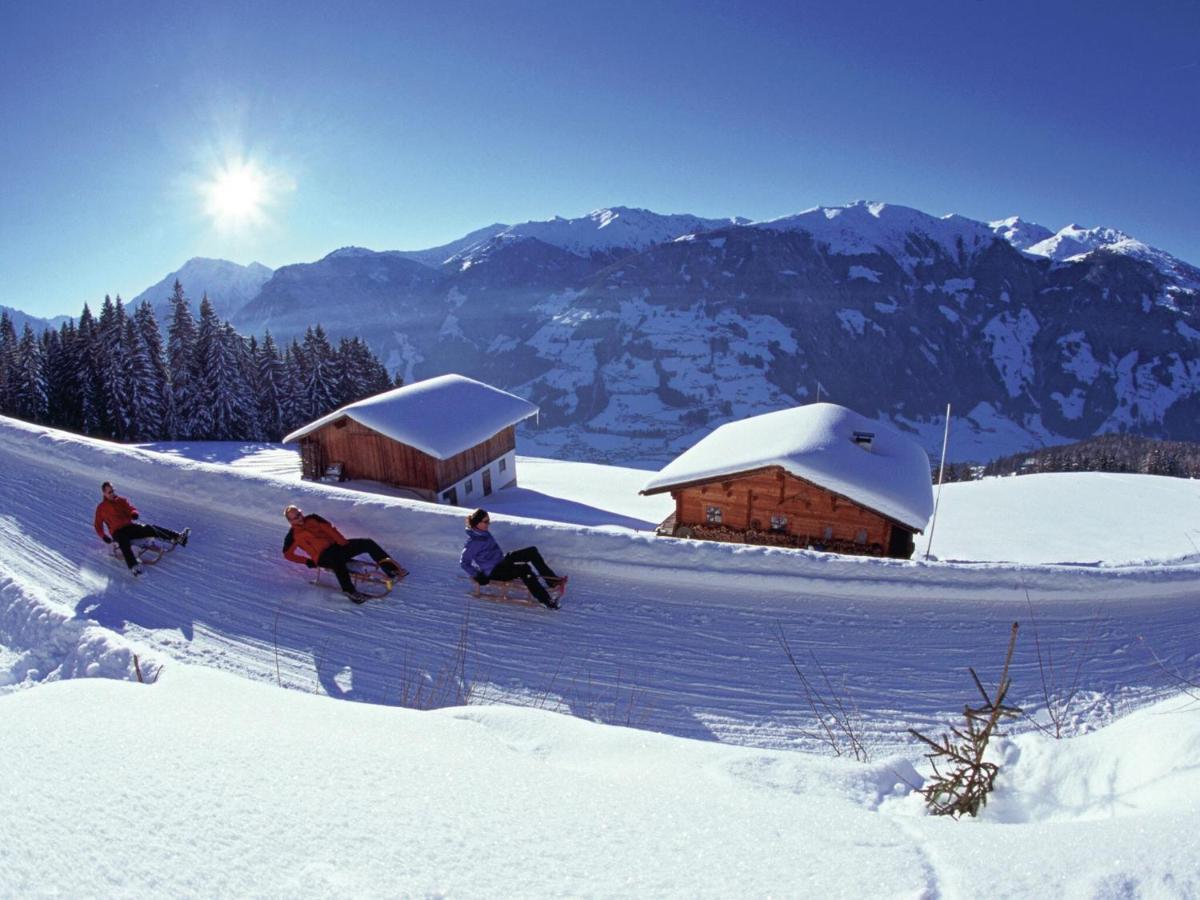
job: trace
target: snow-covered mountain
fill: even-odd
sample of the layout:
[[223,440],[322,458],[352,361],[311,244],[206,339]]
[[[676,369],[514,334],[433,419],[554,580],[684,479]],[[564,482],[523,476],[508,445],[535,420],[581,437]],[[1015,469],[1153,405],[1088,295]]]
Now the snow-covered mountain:
[[877,202],[861,202],[760,222],[667,216],[615,207],[578,218],[509,226],[465,246],[434,268],[406,253],[342,250],[311,264],[284,267],[234,319],[241,330],[286,336],[320,320],[332,334],[358,333],[409,380],[455,370],[523,394],[542,406],[541,450],[581,458],[662,463],[724,421],[809,401],[818,394],[914,431],[931,450],[940,444],[945,403],[954,404],[951,458],[978,459],[1112,431],[1200,439],[1200,328],[1193,268],[1114,232],[1094,231],[1087,251],[1050,256],[1047,229],[1016,219],[987,223]]
[[1043,226],[1025,221],[1019,217],[1014,216],[1005,219],[992,221],[988,223],[995,234],[1001,237],[1020,250],[1026,250],[1030,247],[1053,236],[1054,232]]
[[27,324],[38,334],[47,329],[57,329],[67,322],[70,316],[62,315],[49,318],[44,318],[30,315],[14,308],[0,305],[0,313],[6,313],[11,321],[18,336],[20,336]]
[[195,313],[203,296],[207,295],[219,317],[228,318],[237,312],[245,303],[254,298],[273,273],[271,269],[256,262],[243,266],[226,260],[194,257],[177,270],[166,275],[159,282],[143,291],[126,304],[132,309],[145,300],[149,300],[160,323],[166,324],[170,310],[168,300],[172,296],[174,283],[177,279],[184,287],[186,296],[192,301],[192,308]]
[[686,214],[662,215],[647,210],[618,207],[595,209],[586,216],[572,219],[558,217],[545,221],[532,221],[508,227],[490,237],[465,247],[449,261],[465,268],[479,261],[488,251],[492,242],[509,242],[532,238],[581,257],[620,255],[631,250],[639,251],[685,234],[738,224],[746,224],[749,220],[739,217],[727,219],[708,219]]

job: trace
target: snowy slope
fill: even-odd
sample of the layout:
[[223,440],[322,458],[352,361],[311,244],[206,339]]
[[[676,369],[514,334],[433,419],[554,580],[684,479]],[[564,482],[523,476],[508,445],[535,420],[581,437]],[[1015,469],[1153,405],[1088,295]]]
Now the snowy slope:
[[[493,529],[507,547],[535,543],[573,578],[562,612],[470,602],[455,569],[462,511],[295,481],[282,448],[263,448],[235,465],[230,447],[177,447],[163,455],[0,420],[0,757],[9,762],[6,799],[26,815],[0,816],[0,895],[232,894],[393,896],[398,895],[881,896],[1194,895],[1200,887],[1193,837],[1200,822],[1200,720],[1161,666],[1194,674],[1200,553],[1172,565],[1056,566],[898,562],[655,539],[623,529],[564,526],[496,514]],[[1011,620],[1022,621],[1010,698],[1046,721],[1033,631],[1051,658],[1050,685],[1064,687],[1078,668],[1080,686],[1063,710],[1070,740],[1058,743],[1023,723],[993,747],[1003,773],[981,820],[964,824],[925,817],[911,790],[929,771],[905,728],[941,729],[973,695],[966,666],[995,679]],[[372,533],[414,572],[389,599],[354,608],[279,557],[288,499],[327,516],[351,533]],[[147,520],[194,526],[193,540],[136,581],[102,550],[89,522],[104,477],[137,502]],[[872,761],[833,759],[775,636],[780,628],[813,678],[822,668],[856,709]],[[1155,558],[1159,535],[1132,529],[1131,556]],[[1044,492],[1067,528],[1069,477]],[[942,497],[943,530],[974,484]],[[1146,499],[1163,517],[1177,515],[1164,494]],[[1039,482],[1032,477],[996,481],[994,490]],[[1129,503],[1122,479],[1110,492],[1114,503]],[[449,706],[422,714],[396,706]]]

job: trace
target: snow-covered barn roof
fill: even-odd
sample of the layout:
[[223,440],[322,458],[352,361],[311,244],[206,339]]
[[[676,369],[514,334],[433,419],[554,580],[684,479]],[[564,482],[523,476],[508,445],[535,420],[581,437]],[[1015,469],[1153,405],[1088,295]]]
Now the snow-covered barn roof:
[[285,443],[295,441],[345,416],[392,439],[415,448],[438,459],[447,459],[487,440],[505,428],[516,424],[538,412],[537,406],[513,394],[458,374],[447,374],[411,384],[349,404],[291,433],[284,438]]
[[[930,463],[924,448],[890,426],[868,418],[836,404],[818,403],[769,413],[720,426],[665,467],[644,486],[642,494],[659,492],[682,485],[702,482],[766,467],[778,466],[791,473],[922,532],[934,510]],[[863,436],[870,434],[869,446]]]

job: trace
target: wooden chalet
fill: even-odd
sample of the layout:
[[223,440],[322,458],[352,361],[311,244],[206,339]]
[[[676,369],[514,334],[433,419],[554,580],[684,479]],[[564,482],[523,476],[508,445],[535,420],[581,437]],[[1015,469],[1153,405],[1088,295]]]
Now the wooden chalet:
[[405,489],[414,497],[456,505],[474,505],[497,489],[516,484],[515,425],[538,412],[537,407],[522,398],[464,376],[452,374],[417,382],[352,403],[285,436],[284,443],[299,441],[303,477],[312,480],[370,480]]
[[645,495],[671,492],[676,510],[659,528],[660,535],[814,549],[909,559],[914,549],[914,534],[923,531],[932,513],[933,499],[929,460],[921,446],[893,429],[832,403],[817,403],[723,425],[672,462],[640,492]]

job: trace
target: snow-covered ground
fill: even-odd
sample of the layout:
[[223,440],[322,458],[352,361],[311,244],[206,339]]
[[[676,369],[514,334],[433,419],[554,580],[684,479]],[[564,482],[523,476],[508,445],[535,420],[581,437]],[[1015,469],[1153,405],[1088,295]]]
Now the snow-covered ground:
[[[1200,865],[1192,843],[1200,821],[1200,710],[1170,673],[1197,679],[1200,571],[1196,482],[1126,476],[1034,476],[945,487],[932,545],[935,559],[903,562],[656,539],[650,530],[671,508],[635,492],[649,473],[520,459],[520,488],[489,498],[495,536],[509,549],[533,543],[573,579],[561,612],[470,600],[456,565],[463,511],[301,481],[288,448],[220,445],[128,449],[0,419],[0,757],[7,761],[0,821],[0,895],[421,895],[1192,896],[1200,894]],[[1002,775],[984,815],[966,823],[925,816],[910,788],[930,772],[907,727],[938,733],[975,697],[967,666],[994,684],[1013,620],[1021,623],[1009,700],[1048,724],[1042,672],[1070,738],[1057,742],[1024,720],[992,747]],[[388,599],[356,608],[280,556],[287,501],[327,516],[349,534],[373,535],[413,573]],[[147,521],[194,528],[192,541],[135,581],[95,538],[90,519],[105,478],[138,505]],[[869,763],[834,757],[778,638],[782,633],[817,689],[844,699],[871,754]]]

